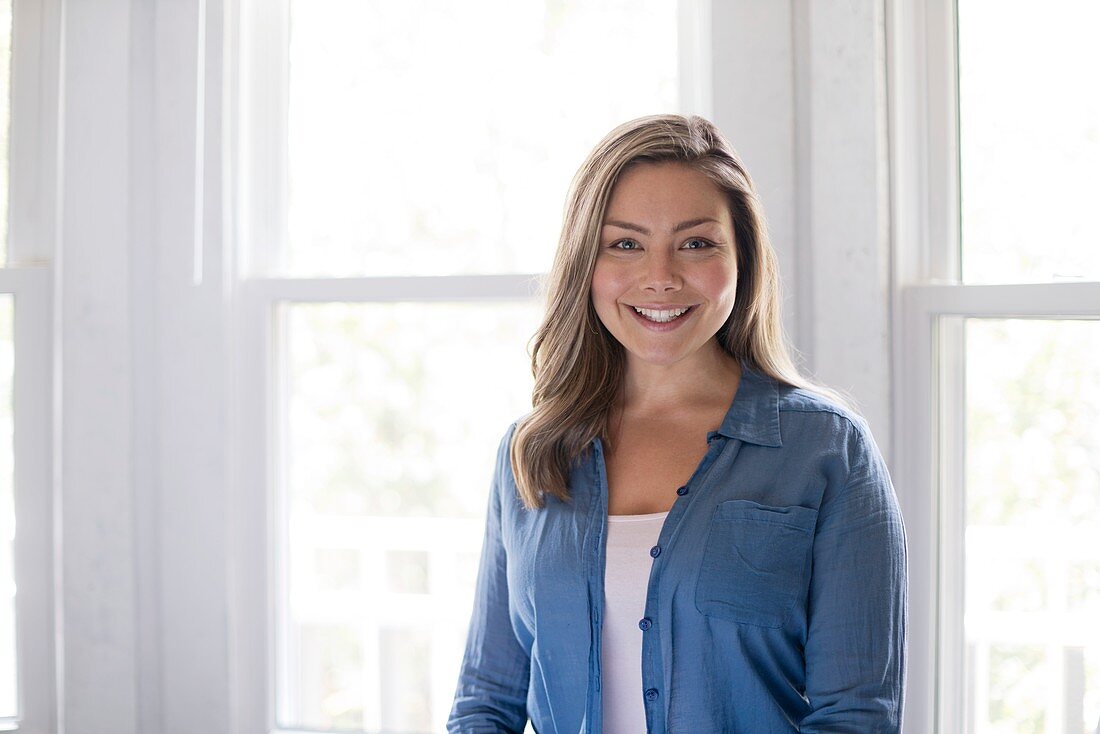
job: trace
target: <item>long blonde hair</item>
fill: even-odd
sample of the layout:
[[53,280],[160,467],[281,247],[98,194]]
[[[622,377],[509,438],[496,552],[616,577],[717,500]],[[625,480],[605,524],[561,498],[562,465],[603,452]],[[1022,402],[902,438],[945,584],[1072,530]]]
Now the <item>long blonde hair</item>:
[[734,149],[711,122],[699,116],[655,115],[634,119],[615,128],[593,149],[576,174],[569,189],[561,234],[552,269],[546,282],[545,316],[533,339],[531,358],[535,381],[532,412],[516,427],[509,454],[520,497],[528,509],[544,506],[546,494],[567,502],[569,467],[585,452],[594,438],[607,440],[608,417],[623,380],[625,362],[623,349],[598,319],[591,298],[591,284],[606,205],[615,182],[626,167],[635,162],[679,162],[704,173],[728,198],[734,228],[738,274],[735,302],[731,315],[716,335],[720,344],[731,356],[784,384],[811,389],[846,405],[845,398],[802,377],[793,362],[781,322],[777,262],[753,183]]

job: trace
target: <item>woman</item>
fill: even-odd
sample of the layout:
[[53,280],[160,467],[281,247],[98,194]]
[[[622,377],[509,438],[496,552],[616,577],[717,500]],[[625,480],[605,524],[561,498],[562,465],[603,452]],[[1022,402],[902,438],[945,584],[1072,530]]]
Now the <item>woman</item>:
[[836,394],[805,381],[792,364],[781,330],[775,257],[751,180],[737,156],[715,127],[703,118],[662,115],[636,119],[613,130],[592,152],[574,179],[548,291],[546,316],[533,341],[534,410],[507,430],[498,455],[471,626],[450,723],[450,732],[522,731],[528,718],[538,732],[896,732],[900,726],[903,681],[906,583],[904,531],[888,473],[865,424]]

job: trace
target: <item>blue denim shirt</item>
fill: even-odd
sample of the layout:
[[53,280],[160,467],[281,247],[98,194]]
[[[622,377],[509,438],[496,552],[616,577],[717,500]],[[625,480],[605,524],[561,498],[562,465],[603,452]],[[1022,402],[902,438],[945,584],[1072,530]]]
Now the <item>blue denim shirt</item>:
[[[719,429],[708,434],[708,450],[694,474],[677,495],[654,548],[645,606],[639,699],[651,733],[896,732],[900,729],[904,672],[906,608],[906,552],[902,519],[887,470],[863,419],[818,396],[782,385],[745,367],[734,399]],[[548,498],[545,508],[527,511],[520,502],[508,459],[514,423],[501,442],[492,487],[473,614],[448,731],[453,732],[522,732],[528,717],[539,734],[601,733],[600,650],[608,492],[602,446],[598,439],[571,470],[569,503]]]

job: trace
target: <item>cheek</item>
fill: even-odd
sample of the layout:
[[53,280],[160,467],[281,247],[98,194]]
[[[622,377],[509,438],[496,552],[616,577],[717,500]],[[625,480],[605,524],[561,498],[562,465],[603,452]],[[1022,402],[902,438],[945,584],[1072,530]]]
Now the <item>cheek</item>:
[[593,304],[601,317],[617,308],[616,301],[620,292],[620,285],[618,276],[614,269],[601,264],[598,260],[594,269],[591,285],[591,296]]
[[737,280],[737,272],[735,268],[723,268],[703,273],[698,287],[714,301],[732,308],[736,296]]

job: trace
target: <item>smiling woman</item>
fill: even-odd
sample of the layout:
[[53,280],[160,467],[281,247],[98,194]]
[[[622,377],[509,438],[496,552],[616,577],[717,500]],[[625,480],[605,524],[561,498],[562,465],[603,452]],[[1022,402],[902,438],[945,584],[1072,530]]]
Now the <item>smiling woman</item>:
[[780,326],[778,276],[759,201],[745,167],[715,127],[702,118],[665,115],[641,118],[617,127],[595,148],[573,181],[548,293],[546,315],[533,340],[534,410],[508,428],[498,452],[471,626],[449,726],[450,732],[521,731],[529,719],[541,731],[665,732],[670,731],[899,731],[904,668],[906,569],[904,531],[890,478],[865,422],[833,392],[804,380],[794,367]]

